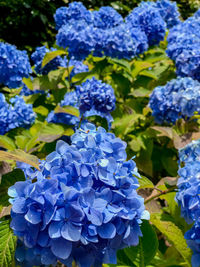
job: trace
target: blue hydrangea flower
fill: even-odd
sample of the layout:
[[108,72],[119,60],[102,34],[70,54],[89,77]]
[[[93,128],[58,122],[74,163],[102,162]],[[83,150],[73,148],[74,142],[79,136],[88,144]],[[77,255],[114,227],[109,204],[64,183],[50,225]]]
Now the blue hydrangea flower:
[[67,24],[72,20],[78,21],[79,20],[83,20],[87,23],[89,24],[92,23],[93,19],[92,13],[86,9],[86,7],[80,2],[71,2],[68,7],[61,7],[57,9],[55,15],[54,13],[54,17],[56,25],[56,29],[59,30],[63,25]]
[[48,264],[54,264],[57,260],[70,267],[73,260],[81,267],[99,266],[103,263],[116,263],[116,251],[127,246],[137,245],[142,234],[140,228],[141,220],[149,217],[144,205],[144,199],[138,195],[136,190],[139,185],[137,177],[139,177],[134,160],[126,161],[126,143],[122,141],[113,134],[100,127],[97,129],[93,124],[84,124],[72,137],[72,146],[62,141],[58,141],[54,152],[48,155],[37,174],[38,179],[29,179],[23,182],[18,182],[9,189],[9,195],[13,198],[11,216],[12,216],[11,227],[25,246],[17,253],[19,262],[27,258],[28,251],[32,261],[37,256],[43,264],[47,264],[46,259],[48,259]]
[[10,88],[16,88],[22,86],[22,80],[24,77],[28,77],[31,72],[31,68],[28,56],[26,51],[23,51],[17,50],[17,48],[13,45],[8,44],[0,42],[0,84],[2,84],[9,87]]
[[190,143],[185,146],[179,150],[179,163],[184,163],[196,161],[200,161],[200,139],[198,140],[194,140]]
[[79,20],[77,21],[70,21],[68,24],[64,25],[60,28],[56,37],[57,43],[57,45],[64,48],[68,48],[69,57],[78,60],[82,60],[86,58],[93,50],[95,45],[94,36],[94,29],[92,25],[88,25],[84,20]]
[[[64,113],[54,113],[54,111],[51,111],[48,116],[47,119],[48,122],[56,123],[60,123],[70,125],[74,125],[78,123],[80,119],[72,115]],[[75,91],[71,91],[73,92],[66,93],[64,97],[64,101],[63,99],[60,104],[61,107],[68,106],[68,105],[72,106],[76,108],[78,108],[78,100],[77,95]]]
[[176,199],[179,204],[181,207],[181,213],[182,215],[188,223],[193,223],[191,222],[200,220],[200,162],[198,161],[194,161],[192,162],[186,162],[185,166],[179,169],[178,173],[180,177],[177,184],[179,190],[178,191],[176,195]]
[[177,74],[183,77],[191,77],[194,79],[200,80],[200,48],[199,50],[200,42],[200,31],[197,29],[200,29],[200,16],[195,15],[189,18],[185,21],[172,28],[170,31],[167,39],[168,41],[167,53],[169,57],[175,61],[176,65],[176,70]]
[[157,123],[161,123],[165,122],[170,123],[175,123],[177,119],[182,118],[188,119],[194,115],[194,112],[200,112],[200,83],[197,81],[187,77],[183,78],[178,77],[180,78],[174,79],[169,82],[164,86],[159,86],[154,89],[150,97],[149,105],[153,112],[152,115],[154,116]]
[[154,45],[158,44],[161,40],[163,40],[165,35],[166,29],[166,24],[161,15],[160,14],[159,10],[154,6],[154,3],[150,2],[142,2],[139,6],[134,9],[133,10],[126,18],[126,23],[130,24],[131,26],[135,28],[139,27],[146,34],[148,41],[149,45]]
[[160,14],[166,23],[167,24],[167,28],[169,29],[176,25],[180,23],[180,18],[179,20],[180,15],[176,2],[174,2],[167,0],[160,0],[155,3],[155,7],[158,9]]
[[118,26],[123,23],[123,19],[121,15],[114,9],[111,7],[107,6],[103,6],[97,11],[93,11],[93,21],[94,27],[102,29],[110,29],[114,27]]
[[79,86],[76,86],[76,90],[79,104],[78,103],[79,107],[80,113],[84,115],[85,117],[93,115],[101,115],[101,116],[106,118],[109,122],[112,121],[112,116],[111,118],[110,112],[114,110],[115,109],[115,105],[116,99],[115,97],[113,88],[109,85],[105,83],[104,84],[101,80],[97,80],[94,76],[93,78],[87,80]]
[[26,128],[30,126],[35,120],[35,114],[33,111],[32,106],[31,104],[27,104],[25,103],[23,98],[19,96],[15,96],[15,97],[10,99],[10,104],[7,103],[3,94],[1,92],[0,95],[0,126],[1,124],[0,131],[1,136],[10,130],[18,127],[22,127]]
[[[181,213],[187,222],[188,223],[194,223],[191,229],[185,233],[185,238],[187,241],[188,246],[192,249],[193,253],[192,258],[192,267],[200,267],[200,139],[188,144],[183,148],[179,150],[179,171],[178,173],[180,177],[177,184],[178,188],[178,191],[176,195],[176,199],[178,203],[181,207]],[[184,167],[181,166],[184,165]]]
[[190,230],[185,233],[185,238],[187,241],[188,246],[192,249],[193,253],[191,263],[192,263],[192,267],[199,267],[200,265],[200,223],[198,222],[196,222]]
[[37,74],[41,74],[44,75],[53,70],[59,69],[57,68],[59,67],[65,67],[66,65],[66,61],[59,56],[58,56],[52,60],[42,68],[42,62],[46,53],[57,50],[53,48],[49,49],[48,49],[44,46],[40,47],[37,47],[35,52],[31,55],[31,59],[33,60],[35,67],[35,71]]
[[97,39],[94,55],[97,53],[102,52],[103,55],[108,56],[112,58],[117,58],[121,59],[123,58],[130,59],[141,53],[142,53],[147,50],[148,46],[148,44],[146,36],[139,28],[133,28],[129,26],[131,25],[126,24],[122,24],[118,26],[111,29],[104,30],[100,31],[98,29],[98,32],[96,36],[96,41]]

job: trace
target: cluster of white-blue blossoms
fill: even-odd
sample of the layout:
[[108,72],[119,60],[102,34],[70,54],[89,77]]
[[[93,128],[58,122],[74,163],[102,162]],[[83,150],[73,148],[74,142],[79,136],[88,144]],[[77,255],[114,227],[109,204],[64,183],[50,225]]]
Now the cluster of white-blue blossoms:
[[168,123],[174,123],[180,118],[188,119],[194,115],[194,111],[200,113],[200,84],[197,80],[193,80],[192,78],[187,77],[183,78],[179,77],[170,81],[164,86],[159,86],[154,89],[150,97],[149,105],[153,112],[152,114],[154,117],[156,122],[160,124],[165,122]]
[[176,26],[171,29],[167,38],[168,42],[168,47],[166,51],[169,57],[175,61],[176,65],[176,70],[178,75],[183,77],[187,76],[191,77],[200,81],[200,20],[199,11],[193,15],[195,16],[189,18],[185,21],[180,23]]
[[25,103],[23,98],[19,96],[16,96],[10,99],[10,104],[6,101],[5,97],[1,92],[0,94],[0,135],[3,135],[10,130],[19,127],[27,128],[28,127],[35,121],[35,114],[33,111],[32,106],[31,104],[27,104]]
[[49,73],[50,71],[58,69],[60,67],[69,67],[73,66],[73,68],[70,74],[71,79],[75,74],[82,72],[86,72],[89,70],[87,65],[83,64],[83,62],[71,59],[68,61],[65,56],[63,59],[61,56],[57,56],[43,67],[42,68],[42,63],[45,55],[50,52],[55,51],[57,50],[54,48],[49,49],[44,46],[40,47],[37,47],[35,52],[31,55],[31,59],[33,60],[35,68],[35,72],[38,74],[40,74],[44,75]]
[[[80,116],[85,118],[91,116],[97,115],[107,119],[109,126],[113,119],[110,113],[115,109],[115,104],[116,100],[113,88],[108,84],[104,83],[100,80],[98,80],[94,77],[87,80],[80,85],[76,87],[75,91],[70,92],[65,94],[64,100],[62,100],[60,106],[63,107],[69,105],[73,106],[79,109],[80,113]],[[74,125],[80,121],[80,119],[72,115],[67,114],[63,113],[55,113],[52,111],[49,115],[47,119],[48,122],[61,123],[70,125]]]
[[105,56],[130,59],[147,50],[149,45],[157,44],[164,39],[166,28],[175,25],[179,22],[179,14],[176,5],[167,0],[161,0],[156,3],[148,2],[141,3],[139,7],[135,8],[124,20],[120,14],[117,11],[110,7],[102,7],[97,11],[90,11],[85,8],[82,3],[78,2],[69,3],[69,7],[62,7],[57,10],[54,16],[58,32],[57,37],[57,44],[64,48],[68,47],[69,56],[81,60],[85,58],[92,52],[95,56]]
[[96,128],[93,124],[83,124],[71,138],[73,144],[69,145],[63,141],[57,141],[56,150],[47,156],[40,166],[40,170],[31,171],[26,181],[18,182],[9,189],[10,201],[12,205],[11,217],[12,215],[11,228],[25,246],[17,250],[17,261],[29,260],[31,265],[38,258],[45,265],[55,264],[58,260],[70,267],[74,260],[80,267],[100,266],[104,263],[116,263],[116,250],[129,246],[137,246],[141,234],[140,226],[142,219],[148,219],[149,215],[144,206],[144,199],[137,194],[139,173],[133,160],[126,161],[126,143],[115,137],[114,133],[107,133],[103,127]]
[[200,140],[196,140],[198,141],[193,141],[187,145],[183,148],[179,150],[179,169],[178,173],[180,177],[178,181],[178,191],[176,195],[176,199],[178,203],[181,207],[181,214],[189,224],[194,223],[191,229],[185,233],[185,237],[189,246],[193,250],[192,263],[193,267],[200,267]]
[[31,67],[28,56],[26,51],[21,51],[17,49],[14,45],[11,45],[6,43],[0,42],[0,84],[7,86],[10,88],[17,88],[21,86],[22,86],[22,80],[24,77],[28,77],[31,72]]

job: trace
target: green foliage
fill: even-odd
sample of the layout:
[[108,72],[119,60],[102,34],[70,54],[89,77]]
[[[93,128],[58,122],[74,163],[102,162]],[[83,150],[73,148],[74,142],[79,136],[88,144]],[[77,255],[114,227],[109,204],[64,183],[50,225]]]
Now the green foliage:
[[4,221],[0,221],[0,267],[8,267],[15,266],[14,262],[15,262],[14,258],[14,254],[16,241],[16,237],[15,237],[10,229],[9,224],[10,226],[10,221],[8,220],[2,220]]
[[22,170],[18,169],[14,169],[13,171],[3,175],[1,180],[0,189],[0,206],[5,207],[9,206],[8,198],[9,200],[8,192],[8,188],[13,185],[14,185],[14,183],[18,181],[22,181],[25,180],[24,174]]
[[182,256],[185,261],[188,265],[189,266],[191,266],[191,251],[188,247],[185,240],[182,231],[169,219],[171,218],[165,218],[165,216],[160,216],[160,214],[151,214],[151,221],[161,233],[163,233],[167,238],[174,246]]

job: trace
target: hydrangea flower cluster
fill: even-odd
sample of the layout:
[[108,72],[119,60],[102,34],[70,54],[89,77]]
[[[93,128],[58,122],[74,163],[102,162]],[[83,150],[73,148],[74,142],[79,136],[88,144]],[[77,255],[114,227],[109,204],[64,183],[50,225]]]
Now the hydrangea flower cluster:
[[[200,257],[200,247],[199,243],[200,237],[200,140],[196,140],[198,141],[194,141],[187,145],[179,151],[179,161],[180,167],[178,172],[180,177],[178,181],[178,191],[176,195],[176,199],[178,203],[181,207],[181,213],[182,215],[188,223],[194,223],[191,229],[185,233],[185,237],[189,246],[193,251],[194,253],[192,257],[192,267],[199,267]],[[184,163],[184,167],[180,166]]]
[[174,2],[167,0],[158,0],[155,4],[155,6],[159,11],[160,14],[166,23],[167,24],[167,28],[169,29],[180,23],[180,14],[178,10],[178,8],[176,2]]
[[82,60],[92,53],[96,56],[106,56],[118,58],[125,58],[130,59],[147,50],[149,45],[156,44],[161,40],[163,40],[166,32],[166,24],[164,20],[165,18],[169,25],[176,24],[175,10],[170,18],[169,9],[173,9],[171,5],[176,9],[175,6],[166,0],[162,0],[156,5],[152,3],[143,3],[129,14],[124,21],[121,15],[111,7],[102,7],[97,11],[90,12],[80,3],[74,2],[70,4],[68,8],[64,7],[57,10],[55,16],[54,15],[58,31],[57,37],[57,45],[67,48],[70,56],[78,60]]
[[93,78],[87,80],[79,86],[76,87],[76,90],[79,102],[79,107],[80,113],[85,115],[83,116],[87,117],[89,115],[100,115],[103,117],[107,118],[108,120],[112,120],[111,114],[109,113],[115,109],[115,105],[116,99],[115,97],[113,88],[109,85],[105,83],[104,84],[101,80],[97,80],[94,76]]
[[164,122],[171,123],[175,123],[177,119],[182,118],[188,119],[194,115],[194,112],[200,112],[200,84],[199,82],[188,77],[183,78],[179,77],[170,81],[164,86],[159,86],[154,89],[150,97],[149,105],[153,112],[152,114],[155,118],[155,121],[160,124]]
[[48,63],[43,67],[42,66],[42,62],[44,57],[46,53],[57,50],[53,48],[49,49],[48,49],[44,46],[40,47],[37,47],[35,52],[31,55],[31,59],[33,60],[35,67],[35,72],[38,74],[46,75],[49,72],[53,70],[55,70],[59,67],[65,67],[66,63],[65,63],[64,59],[63,59],[59,56],[55,58]]
[[15,233],[25,246],[18,255],[18,259],[24,260],[33,259],[37,256],[44,265],[55,264],[58,260],[70,267],[73,260],[81,267],[99,266],[103,263],[116,263],[116,251],[125,247],[138,244],[141,235],[140,224],[142,219],[148,219],[148,214],[144,206],[144,199],[138,195],[136,190],[139,185],[137,177],[139,176],[134,160],[126,161],[126,143],[117,138],[112,133],[108,133],[101,127],[97,128],[92,124],[84,124],[72,137],[72,146],[62,141],[57,141],[56,151],[52,152],[41,165],[41,171],[37,171],[37,179],[31,180],[30,178],[23,182],[18,182],[9,189],[9,194],[12,199],[11,226]]
[[22,80],[24,77],[28,77],[31,72],[31,68],[28,56],[26,51],[23,51],[17,50],[17,48],[13,45],[8,44],[0,42],[0,84],[2,84],[9,87],[10,88],[17,88],[21,86],[22,86]]
[[86,23],[90,23],[93,21],[92,17],[92,13],[86,9],[86,7],[80,2],[73,2],[69,4],[69,7],[61,7],[57,9],[55,15],[54,14],[54,18],[56,25],[56,29],[58,30],[64,25],[68,24],[69,22],[82,20],[86,22]]
[[[67,124],[68,125],[74,125],[78,123],[80,119],[72,115],[65,113],[54,113],[54,111],[51,111],[48,116],[47,118],[47,122]],[[66,93],[63,100],[61,101],[60,105],[61,107],[68,106],[68,105],[72,106],[76,108],[78,108],[78,100],[77,95],[75,91],[71,91],[73,92]]]
[[[66,94],[63,101],[61,101],[60,106],[62,107],[70,105],[79,109],[81,116],[87,117],[97,115],[107,119],[109,126],[113,119],[110,113],[115,109],[115,104],[116,100],[113,88],[109,85],[93,77],[93,78],[89,79],[85,82],[78,86],[76,86],[76,90],[71,92],[67,93]],[[53,111],[48,115],[47,122],[62,123],[70,125],[74,125],[78,123],[80,119],[72,115],[64,113],[55,113]]]
[[101,7],[98,11],[95,11],[92,13],[93,17],[93,21],[94,27],[101,29],[111,29],[122,24],[123,24],[123,18],[116,10],[109,6],[103,6],[105,7]]
[[35,118],[35,113],[33,112],[32,105],[30,104],[26,104],[21,96],[14,96],[16,97],[10,99],[10,104],[6,101],[5,97],[1,92],[0,94],[0,126],[1,124],[0,131],[0,135],[3,135],[10,130],[18,127],[22,127],[26,128],[28,127],[34,122]]
[[134,9],[133,10],[126,18],[126,22],[131,25],[131,27],[135,28],[140,27],[147,37],[149,45],[153,45],[157,44],[162,40],[163,40],[165,35],[166,29],[166,24],[161,15],[159,11],[154,5],[154,3],[150,2],[142,2],[139,6]]
[[171,29],[168,36],[168,44],[167,53],[169,57],[175,61],[177,74],[183,77],[187,76],[191,77],[200,81],[200,42],[200,16],[196,15],[199,13],[197,13],[192,17],[188,18],[187,20],[179,24]]

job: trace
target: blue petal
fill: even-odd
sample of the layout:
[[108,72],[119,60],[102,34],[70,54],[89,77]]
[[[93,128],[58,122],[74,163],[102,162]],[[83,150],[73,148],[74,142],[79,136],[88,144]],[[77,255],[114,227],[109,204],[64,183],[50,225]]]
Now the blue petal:
[[65,223],[62,227],[61,232],[62,237],[67,240],[72,241],[78,241],[80,240],[81,232],[82,227],[78,226],[74,226],[74,225],[68,222],[69,223]]
[[111,223],[106,223],[108,224],[103,224],[103,225],[98,227],[97,229],[98,233],[101,238],[110,239],[114,238],[114,237],[116,234],[116,230],[115,226]]
[[27,211],[26,200],[25,198],[19,198],[15,200],[13,205],[12,207],[12,211],[16,213],[25,213]]
[[70,256],[72,249],[72,243],[62,238],[57,239],[53,240],[52,241],[51,246],[51,250],[55,256],[60,258],[64,260],[68,258]]
[[35,208],[34,207],[30,207],[26,215],[25,214],[25,219],[31,223],[32,224],[36,224],[40,223],[42,219],[41,214],[42,213]]
[[63,224],[64,223],[60,222],[54,221],[56,222],[51,222],[51,223],[48,230],[49,236],[52,238],[57,238],[61,237],[61,228]]
[[26,228],[26,222],[23,215],[15,215],[17,216],[13,217],[11,222],[10,227],[15,231],[24,231]]

